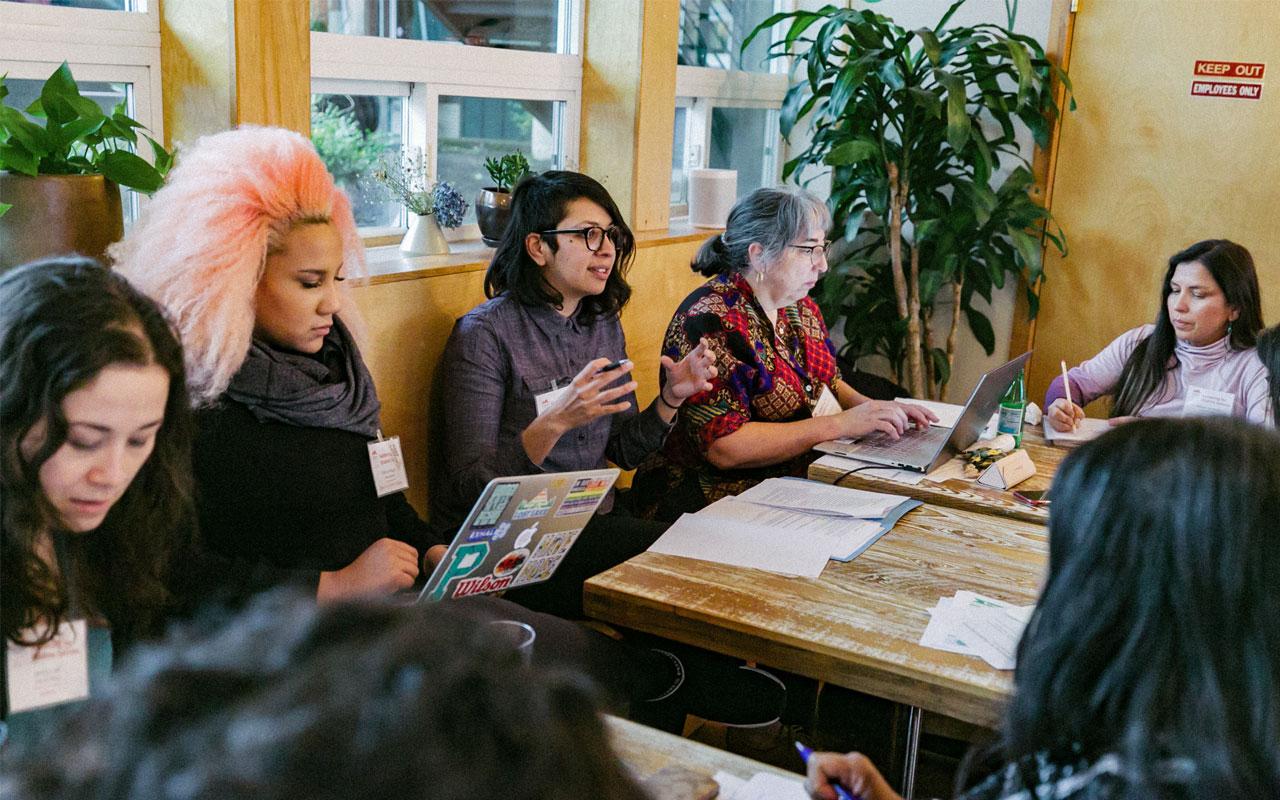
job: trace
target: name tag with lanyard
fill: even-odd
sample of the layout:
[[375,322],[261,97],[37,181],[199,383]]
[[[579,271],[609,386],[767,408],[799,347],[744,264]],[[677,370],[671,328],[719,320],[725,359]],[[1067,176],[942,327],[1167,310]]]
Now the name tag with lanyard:
[[377,430],[377,441],[372,441],[367,444],[376,494],[379,498],[407,489],[409,485],[398,435],[384,439],[381,430]]

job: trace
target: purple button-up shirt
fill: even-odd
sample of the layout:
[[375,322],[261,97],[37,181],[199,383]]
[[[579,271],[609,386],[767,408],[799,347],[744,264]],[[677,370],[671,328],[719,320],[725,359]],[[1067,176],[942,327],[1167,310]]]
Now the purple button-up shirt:
[[[540,466],[532,464],[525,451],[520,435],[537,416],[535,397],[565,384],[596,358],[619,360],[627,357],[624,334],[616,316],[588,321],[563,316],[550,306],[526,306],[507,293],[479,305],[457,321],[444,351],[438,381],[442,383],[444,461],[430,492],[433,525],[459,525],[489,480],[501,476],[602,468],[611,462],[624,469],[632,469],[662,445],[670,428],[659,416],[654,404],[638,414],[634,392],[619,399],[632,403],[626,411],[600,417],[563,435]],[[602,514],[612,508],[612,495],[601,506]]]

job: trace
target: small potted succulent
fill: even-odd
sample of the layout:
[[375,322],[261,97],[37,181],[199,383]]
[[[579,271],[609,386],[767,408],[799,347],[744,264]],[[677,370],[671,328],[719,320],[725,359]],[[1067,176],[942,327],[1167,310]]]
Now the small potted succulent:
[[[10,91],[0,75],[0,243],[0,270],[46,256],[75,253],[103,259],[107,246],[123,237],[123,216],[120,185],[150,194],[160,187],[173,159],[170,153],[144,132],[143,126],[127,116],[123,101],[109,113],[81,94],[65,61],[44,83],[39,97],[23,110],[2,103]],[[150,143],[154,165],[136,154],[140,136]]]
[[486,158],[485,167],[495,185],[480,189],[476,202],[476,213],[477,221],[484,243],[492,248],[497,246],[507,226],[510,215],[511,199],[511,189],[530,172],[527,158],[518,150],[497,158]]
[[409,229],[400,246],[401,253],[412,256],[449,254],[450,248],[441,228],[456,228],[461,224],[467,209],[467,203],[453,185],[448,182],[434,180],[430,175],[429,158],[416,150],[413,154],[393,159],[384,159],[371,176],[373,183],[385,196],[402,204],[411,214]]

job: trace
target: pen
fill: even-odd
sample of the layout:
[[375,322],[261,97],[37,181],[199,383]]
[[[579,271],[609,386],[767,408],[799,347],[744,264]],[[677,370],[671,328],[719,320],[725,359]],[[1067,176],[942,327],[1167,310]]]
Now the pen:
[[[832,782],[833,787],[839,800],[862,800],[859,797],[854,795],[838,783]],[[813,752],[810,748],[796,740],[795,746],[806,766],[807,766]]]
[[1068,410],[1072,417],[1072,431],[1076,426],[1073,412],[1070,407],[1075,404],[1072,399],[1067,367],[1064,360],[1060,361],[1064,386],[1065,395],[1069,405]]

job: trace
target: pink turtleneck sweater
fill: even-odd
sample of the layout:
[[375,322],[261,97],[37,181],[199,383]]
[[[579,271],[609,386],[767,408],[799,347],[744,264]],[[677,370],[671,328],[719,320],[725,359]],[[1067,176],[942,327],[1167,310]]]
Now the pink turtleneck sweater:
[[[1184,400],[1190,387],[1229,393],[1234,397],[1234,416],[1269,425],[1273,423],[1271,409],[1267,371],[1253,348],[1233,351],[1226,336],[1216,342],[1198,347],[1177,340],[1174,354],[1178,363],[1167,372],[1165,380],[1142,405],[1137,415],[1145,417],[1176,417],[1182,415]],[[1081,407],[1100,397],[1114,392],[1125,363],[1137,345],[1154,330],[1154,325],[1147,324],[1123,333],[1094,357],[1068,371],[1074,401]],[[1052,381],[1045,398],[1046,409],[1055,399],[1065,397],[1062,378],[1058,377]]]

